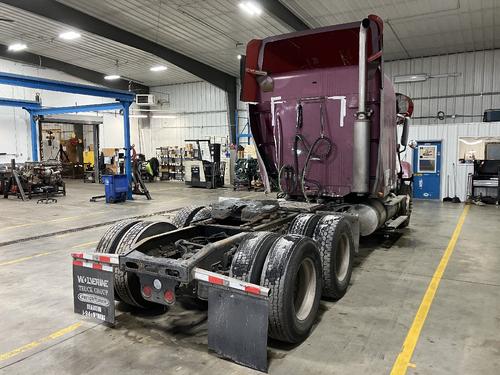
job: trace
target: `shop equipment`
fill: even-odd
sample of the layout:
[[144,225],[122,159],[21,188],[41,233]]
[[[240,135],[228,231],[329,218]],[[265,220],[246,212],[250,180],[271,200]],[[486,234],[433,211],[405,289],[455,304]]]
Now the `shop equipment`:
[[191,144],[197,146],[188,152],[192,153],[189,158],[187,156],[184,161],[185,173],[184,178],[186,185],[194,187],[202,187],[211,189],[224,186],[225,162],[221,162],[221,143],[212,143],[208,140],[197,139],[195,140],[185,140],[185,144]]
[[484,203],[500,204],[500,160],[474,160],[474,169],[473,173],[469,175],[468,186],[468,197],[474,201],[478,201]]
[[446,196],[447,197],[443,198],[443,202],[452,202],[453,199],[449,196],[449,183],[450,185],[449,179],[449,175],[448,173],[446,181],[447,183],[446,192]]
[[457,175],[456,164],[454,163],[452,164],[453,168],[454,186],[454,196],[451,201],[453,203],[461,203],[461,201],[459,197],[457,195]]
[[28,200],[35,196],[40,195],[47,197],[57,195],[66,195],[66,187],[61,175],[62,167],[60,162],[53,161],[39,162],[28,162],[17,164],[13,158],[10,164],[4,165],[2,173],[3,177],[0,182],[0,186],[4,197],[15,196],[23,200]]

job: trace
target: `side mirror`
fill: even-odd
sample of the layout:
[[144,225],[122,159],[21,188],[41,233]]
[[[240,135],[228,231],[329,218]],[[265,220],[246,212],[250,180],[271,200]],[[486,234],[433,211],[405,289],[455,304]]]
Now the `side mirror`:
[[405,95],[400,93],[396,93],[396,100],[397,120],[397,124],[403,126],[400,143],[405,149],[408,142],[409,124],[409,119],[413,113],[414,106],[413,105],[413,101],[409,97]]
[[405,117],[411,117],[413,113],[414,107],[413,102],[409,96],[400,93],[396,93],[396,109],[398,117],[398,118]]
[[[400,145],[405,147],[408,143],[409,129],[409,125],[410,119],[407,117],[403,117],[402,120],[401,124],[403,125],[401,136]],[[399,114],[398,117],[399,119]]]

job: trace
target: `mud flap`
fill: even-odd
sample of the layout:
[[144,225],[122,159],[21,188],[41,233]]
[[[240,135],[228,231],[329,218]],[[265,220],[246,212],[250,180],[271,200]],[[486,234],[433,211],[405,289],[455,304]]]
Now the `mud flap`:
[[113,273],[96,269],[73,265],[73,272],[74,300],[74,311],[79,314],[109,323],[113,325],[115,321],[114,300]]
[[267,373],[267,350],[268,328],[268,298],[262,296],[252,295],[222,286],[208,283],[208,347],[219,355],[240,364]]
[[[113,266],[109,264],[102,264],[95,261],[82,258],[87,255],[81,254],[72,254],[73,258],[73,284],[74,312],[82,315],[91,318],[113,325],[115,321],[114,282]],[[105,258],[108,263],[110,262],[110,257],[96,255],[95,258]]]

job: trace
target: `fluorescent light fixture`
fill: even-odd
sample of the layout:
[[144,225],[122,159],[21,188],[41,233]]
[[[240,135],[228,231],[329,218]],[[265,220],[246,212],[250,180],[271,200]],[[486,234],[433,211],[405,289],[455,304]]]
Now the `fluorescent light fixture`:
[[414,74],[395,76],[394,79],[394,83],[406,83],[417,82],[421,82],[425,81],[431,77],[429,75],[425,73],[420,73],[422,74]]
[[467,145],[475,145],[479,144],[484,143],[484,140],[480,140],[468,141],[464,139],[459,139],[459,142],[463,143]]
[[157,65],[159,66],[154,66],[150,68],[150,71],[157,72],[163,71],[167,70],[167,67],[162,65]]
[[129,117],[132,118],[146,118],[149,117],[145,114],[130,114]]
[[173,115],[153,115],[152,118],[159,119],[174,119],[177,117]]
[[259,15],[262,13],[262,8],[252,1],[243,1],[239,3],[239,7],[244,11],[250,15],[252,16]]
[[107,80],[116,80],[121,78],[121,76],[119,75],[108,75],[104,76],[104,79]]
[[73,31],[68,31],[66,32],[60,33],[59,36],[60,39],[68,40],[72,40],[77,39],[81,37],[81,34],[77,32]]
[[241,60],[242,59],[242,55],[240,54],[238,54],[237,57],[238,60]]
[[8,46],[8,51],[15,52],[21,51],[27,49],[27,45],[23,43],[15,43]]

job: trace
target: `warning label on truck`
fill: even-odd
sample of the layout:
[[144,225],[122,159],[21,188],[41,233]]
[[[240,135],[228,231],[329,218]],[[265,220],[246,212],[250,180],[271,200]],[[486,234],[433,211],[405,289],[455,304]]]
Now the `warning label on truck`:
[[74,311],[85,316],[114,324],[114,300],[113,277],[113,273],[105,271],[73,265],[73,272],[74,302]]

